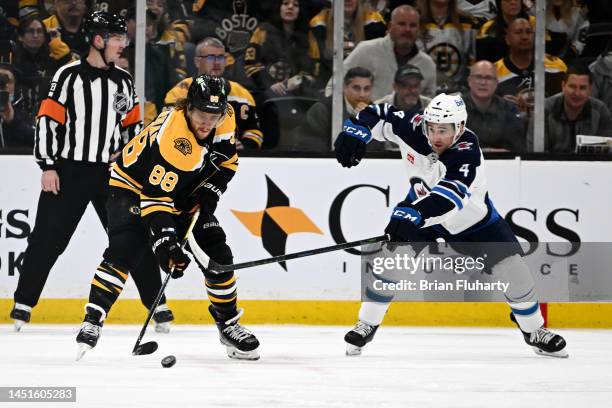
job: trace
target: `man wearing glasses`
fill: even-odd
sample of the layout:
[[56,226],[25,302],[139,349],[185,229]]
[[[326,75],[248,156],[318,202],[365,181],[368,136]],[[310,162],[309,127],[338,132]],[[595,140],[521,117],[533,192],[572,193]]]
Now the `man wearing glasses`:
[[488,61],[482,60],[472,65],[468,79],[469,91],[462,95],[468,114],[467,127],[478,135],[480,147],[485,151],[505,151],[522,152],[526,150],[525,141],[525,126],[524,121],[516,105],[495,94],[497,87],[497,74],[495,65]]
[[[238,141],[237,149],[260,149],[263,142],[263,134],[260,129],[255,100],[249,91],[237,82],[226,80],[230,87],[228,100],[236,114],[236,120]],[[208,75],[220,77],[224,75],[226,66],[230,63],[231,56],[226,57],[225,46],[219,39],[212,37],[207,37],[198,44],[196,48],[195,64],[198,70],[198,75]],[[172,105],[177,101],[186,97],[193,78],[186,78],[168,92],[164,101],[165,105]]]

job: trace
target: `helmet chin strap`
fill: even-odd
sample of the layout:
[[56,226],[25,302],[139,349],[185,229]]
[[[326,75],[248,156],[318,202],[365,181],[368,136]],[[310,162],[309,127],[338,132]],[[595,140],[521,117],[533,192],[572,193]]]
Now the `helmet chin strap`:
[[103,35],[99,35],[103,38],[104,43],[104,47],[100,48],[102,49],[97,48],[94,44],[94,49],[95,49],[99,52],[102,59],[104,63],[107,67],[111,65],[107,62],[105,55],[105,51],[107,46],[107,37]]

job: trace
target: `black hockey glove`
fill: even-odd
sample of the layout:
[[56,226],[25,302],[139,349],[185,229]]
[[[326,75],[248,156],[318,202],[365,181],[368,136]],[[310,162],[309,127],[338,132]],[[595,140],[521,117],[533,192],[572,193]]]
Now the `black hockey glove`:
[[411,203],[407,201],[404,201],[397,204],[392,213],[390,222],[385,229],[385,233],[390,235],[390,241],[400,241],[405,242],[414,240],[415,234],[424,223],[422,216],[418,210],[413,207]]
[[356,123],[351,119],[345,119],[342,132],[338,136],[334,144],[335,151],[338,162],[344,167],[348,167],[349,168],[358,164],[366,153],[366,148],[367,144],[372,138],[370,130],[366,127]]
[[207,214],[212,215],[215,211],[219,200],[223,192],[220,188],[215,185],[208,182],[198,190],[198,201],[201,210]]
[[174,228],[162,228],[159,232],[154,234],[152,240],[153,243],[152,248],[158,259],[158,261],[162,270],[167,273],[172,273],[172,278],[176,279],[182,277],[184,273],[184,271],[190,263],[190,259],[183,250],[180,245]]

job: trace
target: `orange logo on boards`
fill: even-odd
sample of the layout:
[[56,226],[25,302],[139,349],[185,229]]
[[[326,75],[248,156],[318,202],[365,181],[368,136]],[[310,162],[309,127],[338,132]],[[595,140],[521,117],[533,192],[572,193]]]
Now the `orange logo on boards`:
[[[267,175],[266,178],[268,193],[267,203],[265,209],[261,211],[251,212],[246,212],[235,210],[230,210],[249,231],[253,235],[261,238],[263,246],[270,255],[274,256],[285,255],[285,251],[287,238],[290,234],[299,233],[309,233],[324,234],[305,213],[303,210],[290,206],[289,199]],[[285,262],[281,262],[280,266],[287,270]]]

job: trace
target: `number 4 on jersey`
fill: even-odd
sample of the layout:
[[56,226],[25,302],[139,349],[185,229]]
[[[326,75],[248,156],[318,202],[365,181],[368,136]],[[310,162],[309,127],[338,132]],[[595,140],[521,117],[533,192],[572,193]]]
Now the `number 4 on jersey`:
[[466,178],[469,176],[469,164],[467,163],[461,166],[459,170]]

